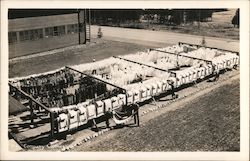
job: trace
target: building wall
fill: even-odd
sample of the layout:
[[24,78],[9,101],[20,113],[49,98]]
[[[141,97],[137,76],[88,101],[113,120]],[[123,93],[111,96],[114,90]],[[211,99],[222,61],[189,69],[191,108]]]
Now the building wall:
[[[9,58],[12,58],[35,53],[73,45],[79,44],[78,21],[78,14],[67,14],[63,15],[47,16],[39,17],[23,18],[17,19],[13,19],[9,20]],[[85,25],[80,25],[83,27],[79,30],[81,31],[80,37],[81,39],[81,43],[85,43]]]
[[78,44],[78,34],[73,34],[69,35],[66,35],[58,37],[46,38],[44,38],[40,40],[28,41],[12,44],[9,45],[9,58],[12,58],[27,55],[40,52],[46,51],[58,48],[65,47]]

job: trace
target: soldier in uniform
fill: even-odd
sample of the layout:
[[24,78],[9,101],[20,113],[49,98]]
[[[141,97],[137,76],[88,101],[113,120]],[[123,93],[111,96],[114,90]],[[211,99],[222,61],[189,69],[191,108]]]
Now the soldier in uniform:
[[[175,94],[174,80],[173,79],[175,79],[176,75],[175,73],[171,73],[170,75],[170,79],[167,81],[168,83],[171,87],[171,93],[172,99],[178,98],[178,94]],[[172,77],[172,80],[171,78]]]
[[213,74],[214,78],[213,81],[215,81],[219,79],[219,70],[215,70],[215,65],[212,65],[213,70]]
[[135,111],[134,116],[134,123],[138,126],[140,126],[139,119],[139,106],[136,105],[134,108],[134,113]]

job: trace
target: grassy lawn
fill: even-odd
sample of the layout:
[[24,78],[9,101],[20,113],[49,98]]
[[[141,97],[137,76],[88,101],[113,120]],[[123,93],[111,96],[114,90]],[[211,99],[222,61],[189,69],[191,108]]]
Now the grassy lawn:
[[[239,29],[237,28],[232,27],[234,26],[223,24],[218,24],[211,22],[202,22],[199,28],[198,23],[188,24],[187,24],[184,26],[176,26],[172,27],[164,26],[158,26],[158,31],[159,30],[169,30],[175,32],[189,34],[207,36],[212,37],[225,38],[237,40],[239,40]],[[157,27],[155,27],[156,28],[157,30]]]
[[63,67],[67,65],[73,65],[85,63],[90,62],[94,59],[97,61],[116,55],[123,55],[145,50],[149,48],[154,47],[149,45],[140,45],[132,43],[128,43],[104,40],[100,40],[95,43],[83,45],[83,47],[74,49],[67,50],[55,54],[42,56],[23,60],[16,62],[9,62],[9,78],[15,77],[22,76],[55,70],[55,69]]
[[102,140],[97,139],[98,143],[94,144],[80,146],[75,149],[77,151],[240,151],[240,121],[239,90],[239,79],[233,81],[230,85],[224,85],[201,97],[199,97],[190,102],[182,108],[163,114],[156,118],[149,121],[145,124],[138,128],[123,128],[112,137],[101,139]]

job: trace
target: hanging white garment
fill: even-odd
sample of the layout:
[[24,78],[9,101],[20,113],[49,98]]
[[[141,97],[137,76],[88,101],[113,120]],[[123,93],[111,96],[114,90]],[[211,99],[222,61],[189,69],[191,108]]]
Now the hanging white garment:
[[69,121],[68,114],[63,113],[59,114],[59,115],[57,119],[58,123],[58,132],[63,132],[68,130],[69,125]]
[[158,84],[154,83],[152,85],[152,96],[158,95],[157,94],[157,85]]
[[140,91],[141,89],[141,101],[143,101],[147,100],[147,88],[143,87],[141,87]]
[[139,90],[135,90],[133,91],[134,95],[134,101],[135,103],[139,103],[141,100],[141,91]]
[[127,104],[129,105],[134,104],[134,93],[132,91],[128,91],[127,94]]
[[159,94],[163,92],[163,83],[160,81],[158,81],[157,84],[157,93]]
[[147,99],[150,99],[152,96],[152,85],[148,85],[146,86],[147,90]]
[[118,99],[119,106],[127,105],[126,104],[126,94],[119,94],[117,95]]
[[100,101],[98,101],[96,102],[97,106],[96,108],[98,109],[96,109],[97,113],[97,117],[99,117],[105,114],[104,106],[104,102]]
[[109,112],[107,111],[111,112],[112,110],[112,103],[110,98],[103,100],[105,107],[105,112]]
[[111,98],[112,106],[113,111],[114,110],[118,108],[119,108],[119,106],[118,97],[115,96]]
[[75,110],[70,110],[68,111],[69,115],[69,130],[72,130],[77,128],[79,123],[78,116],[78,112]]
[[163,79],[162,82],[162,88],[164,92],[168,90],[168,85],[167,80]]
[[96,106],[93,104],[89,105],[87,107],[88,116],[88,120],[90,120],[96,118],[97,114],[96,116]]
[[79,109],[79,126],[82,125],[86,124],[88,121],[88,116],[87,118],[88,114],[87,116],[87,110],[86,106],[85,106],[81,104],[78,109]]

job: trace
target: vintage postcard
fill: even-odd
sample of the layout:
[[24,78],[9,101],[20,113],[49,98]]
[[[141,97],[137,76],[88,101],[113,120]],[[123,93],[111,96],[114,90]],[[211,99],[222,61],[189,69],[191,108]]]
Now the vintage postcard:
[[86,1],[1,1],[1,12],[1,159],[6,160],[10,159],[27,160],[37,159],[54,160],[195,160],[249,160],[249,1],[228,1],[219,2],[207,1]]

